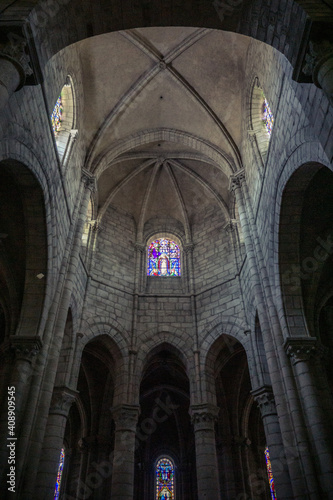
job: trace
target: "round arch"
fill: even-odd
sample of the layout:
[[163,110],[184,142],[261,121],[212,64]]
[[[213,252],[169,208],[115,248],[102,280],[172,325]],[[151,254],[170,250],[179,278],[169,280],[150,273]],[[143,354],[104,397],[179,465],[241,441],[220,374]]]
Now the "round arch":
[[[21,162],[13,159],[0,160],[1,192],[0,200],[1,208],[0,212],[4,215],[0,218],[1,248],[1,287],[3,292],[1,302],[3,303],[9,325],[6,329],[6,335],[24,335],[32,337],[41,336],[43,311],[45,300],[46,283],[48,271],[48,256],[47,219],[44,192],[33,172]],[[30,321],[33,312],[34,321]]]

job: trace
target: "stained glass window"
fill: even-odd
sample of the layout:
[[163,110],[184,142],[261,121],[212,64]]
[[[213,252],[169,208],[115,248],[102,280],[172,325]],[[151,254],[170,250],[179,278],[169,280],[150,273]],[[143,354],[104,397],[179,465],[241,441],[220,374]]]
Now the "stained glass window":
[[156,500],[175,500],[174,483],[174,467],[172,462],[167,458],[162,458],[157,462],[156,469]]
[[180,265],[180,250],[178,245],[174,241],[167,238],[161,238],[154,241],[149,245],[148,252],[148,257],[147,276],[181,276]]
[[270,489],[272,500],[277,500],[275,489],[274,481],[271,464],[268,447],[266,447],[265,451],[265,455],[267,470],[269,482]]
[[264,101],[262,107],[262,117],[266,130],[267,134],[270,136],[272,131],[274,120],[274,118],[271,110],[268,103],[267,99],[264,96]]
[[57,100],[51,116],[52,127],[55,135],[60,131],[61,126],[63,107],[62,98],[60,95]]
[[61,451],[60,455],[59,464],[58,470],[57,477],[54,494],[54,500],[59,500],[61,482],[63,470],[65,454],[64,452],[64,448],[62,448]]

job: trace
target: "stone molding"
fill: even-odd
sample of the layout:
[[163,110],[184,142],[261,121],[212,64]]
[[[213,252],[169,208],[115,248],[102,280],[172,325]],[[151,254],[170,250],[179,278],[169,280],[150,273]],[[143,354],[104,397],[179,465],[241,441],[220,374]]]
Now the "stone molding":
[[140,412],[140,407],[137,405],[124,404],[116,406],[111,409],[111,413],[116,425],[116,431],[130,431],[135,432]]
[[13,336],[9,338],[11,350],[14,352],[16,360],[23,360],[31,363],[40,350],[42,346],[42,340],[38,337]]
[[190,414],[192,423],[194,427],[194,431],[209,430],[214,431],[214,425],[217,420],[219,409],[218,407],[212,404],[206,403],[208,404],[204,404],[192,405],[189,412]]
[[306,337],[292,338],[290,337],[285,340],[284,346],[285,350],[293,365],[295,365],[300,362],[306,362],[314,358],[321,358],[325,356],[326,350],[320,343],[316,337]]
[[246,182],[245,173],[245,169],[243,168],[233,175],[231,176],[230,177],[229,191],[234,192],[237,188],[241,188],[244,182],[245,183]]
[[262,418],[272,415],[277,415],[277,413],[274,395],[271,386],[264,386],[259,388],[252,391],[251,392],[260,410]]
[[72,404],[75,400],[78,394],[78,391],[75,391],[66,387],[55,387],[53,393],[51,403],[49,411],[49,414],[57,415],[61,415],[67,418],[70,409]]

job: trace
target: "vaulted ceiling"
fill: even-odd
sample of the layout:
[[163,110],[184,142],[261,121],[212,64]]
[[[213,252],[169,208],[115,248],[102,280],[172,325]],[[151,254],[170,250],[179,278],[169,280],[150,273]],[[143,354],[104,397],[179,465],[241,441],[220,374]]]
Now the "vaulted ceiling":
[[84,132],[86,140],[90,145],[86,158],[87,167],[98,176],[98,217],[102,218],[110,203],[133,216],[137,224],[139,240],[146,221],[152,217],[169,216],[180,221],[188,232],[197,210],[213,204],[223,217],[227,218],[229,205],[228,182],[230,174],[241,167],[239,148],[241,144],[243,97],[246,58],[250,39],[241,35],[208,29],[171,27],[167,28],[146,28],[106,34],[90,38],[76,44],[82,69]]

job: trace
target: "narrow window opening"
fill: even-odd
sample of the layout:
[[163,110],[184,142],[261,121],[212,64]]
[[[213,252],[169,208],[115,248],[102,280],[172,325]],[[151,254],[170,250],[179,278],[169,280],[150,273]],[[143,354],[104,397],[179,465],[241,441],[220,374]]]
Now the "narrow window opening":
[[156,500],[175,500],[175,489],[174,470],[174,466],[171,460],[166,457],[159,459],[156,465]]
[[63,447],[61,450],[59,462],[58,470],[55,488],[54,495],[54,500],[58,500],[59,499],[63,470],[65,456],[65,452]]
[[265,455],[267,471],[270,489],[271,495],[272,500],[277,500],[275,488],[274,481],[271,464],[269,452],[268,447],[266,447],[265,451]]

